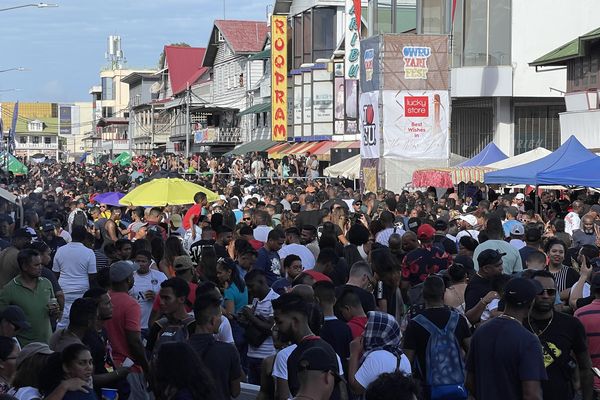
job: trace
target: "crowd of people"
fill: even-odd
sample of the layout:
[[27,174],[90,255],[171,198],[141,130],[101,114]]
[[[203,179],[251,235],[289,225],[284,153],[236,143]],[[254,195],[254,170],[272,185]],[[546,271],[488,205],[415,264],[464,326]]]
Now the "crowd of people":
[[[273,162],[254,156],[236,159],[155,157],[136,158],[131,166],[70,164],[32,165],[27,178],[15,178],[1,187],[16,195],[24,210],[22,225],[15,205],[0,199],[0,399],[228,399],[240,396],[243,382],[259,386],[258,399],[298,400],[352,399],[383,400],[433,399],[598,399],[600,388],[600,330],[600,195],[592,192],[549,191],[524,193],[485,189],[460,196],[451,189],[440,195],[437,190],[365,193],[344,186],[343,181],[293,178],[314,176],[313,157]],[[96,202],[96,195],[111,191],[126,192],[150,179],[179,174],[220,194],[220,200],[208,203],[205,192],[198,192],[190,205],[155,207],[127,207]]]

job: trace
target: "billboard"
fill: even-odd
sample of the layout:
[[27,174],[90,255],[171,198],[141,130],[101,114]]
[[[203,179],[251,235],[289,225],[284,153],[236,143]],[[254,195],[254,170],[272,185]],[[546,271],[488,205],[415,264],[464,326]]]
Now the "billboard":
[[367,39],[361,40],[360,46],[361,56],[361,61],[360,59],[361,66],[360,70],[361,92],[369,92],[380,89],[380,46],[381,36],[374,36]]
[[360,148],[361,158],[380,158],[380,127],[379,104],[379,91],[373,91],[375,92],[362,93],[360,97],[359,110],[360,108],[360,120],[359,124],[361,136]]
[[72,106],[59,106],[59,122],[60,130],[59,135],[70,135],[72,132],[71,125],[72,127]]
[[[333,96],[333,81],[321,81],[313,83],[313,122],[317,123],[320,122],[333,122],[334,117]],[[332,131],[328,133],[331,135]]]
[[450,115],[448,91],[395,91],[387,90],[382,93],[384,119],[383,124],[384,157],[389,157],[403,159],[448,159],[449,149],[449,131]]
[[272,107],[271,111],[272,125],[272,141],[286,141],[288,136],[287,130],[288,120],[287,83],[287,17],[279,15],[273,15],[271,22],[271,87],[271,91]]
[[358,3],[358,7],[360,7],[360,1],[346,0],[345,5],[345,13],[346,17],[345,26],[345,78],[357,80],[361,77],[359,75],[360,55],[360,8],[355,9],[355,3]]
[[[448,36],[444,35],[403,35],[382,35],[383,43],[382,47],[383,55],[381,59],[381,68],[384,90],[448,90],[449,86],[448,41]],[[361,49],[366,48],[361,43]]]

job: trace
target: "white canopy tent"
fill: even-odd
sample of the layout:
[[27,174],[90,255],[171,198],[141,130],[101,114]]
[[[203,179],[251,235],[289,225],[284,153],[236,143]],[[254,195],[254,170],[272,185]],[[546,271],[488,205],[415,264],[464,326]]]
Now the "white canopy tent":
[[353,180],[355,179],[359,179],[360,173],[361,162],[361,158],[360,154],[343,161],[325,168],[323,174],[327,177],[338,178],[340,177]]

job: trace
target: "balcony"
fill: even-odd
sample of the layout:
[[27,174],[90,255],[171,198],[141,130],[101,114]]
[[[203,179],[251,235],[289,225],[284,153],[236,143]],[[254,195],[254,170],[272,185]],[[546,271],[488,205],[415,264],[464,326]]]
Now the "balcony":
[[44,150],[54,150],[58,149],[58,143],[52,143],[48,144],[44,143],[23,143],[17,142],[14,147],[18,150],[37,149]]
[[[190,137],[193,143],[206,145],[221,144],[229,144],[233,145],[242,143],[242,135],[241,128],[237,127],[230,128],[211,127],[192,132],[191,133]],[[171,141],[184,141],[186,136],[180,131],[170,137]]]

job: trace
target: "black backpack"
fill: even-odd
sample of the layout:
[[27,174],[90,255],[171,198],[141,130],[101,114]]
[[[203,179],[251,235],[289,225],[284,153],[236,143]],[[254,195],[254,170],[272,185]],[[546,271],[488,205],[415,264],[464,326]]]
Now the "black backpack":
[[87,227],[88,225],[88,221],[89,221],[86,213],[82,210],[76,210],[73,220],[72,224],[72,228],[79,226]]

